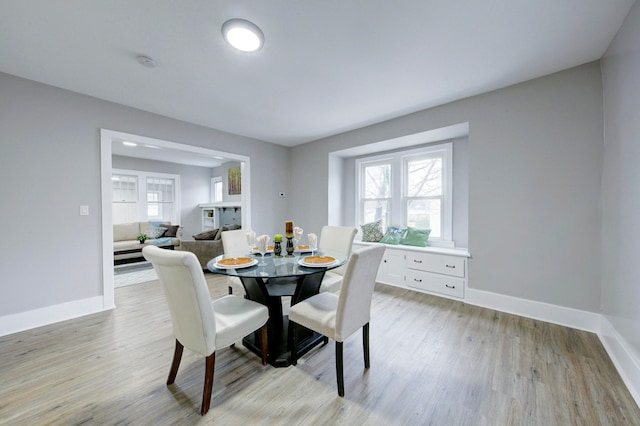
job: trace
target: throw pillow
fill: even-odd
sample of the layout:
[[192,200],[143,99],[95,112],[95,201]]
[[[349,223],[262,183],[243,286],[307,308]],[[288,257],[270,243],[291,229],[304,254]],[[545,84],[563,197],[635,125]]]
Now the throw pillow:
[[382,219],[373,222],[361,225],[362,233],[362,242],[379,242],[383,238],[384,234],[382,228]]
[[155,227],[153,226],[148,228],[143,232],[147,235],[148,240],[149,239],[155,239],[160,237],[166,232],[167,228],[159,227]]
[[177,237],[177,232],[180,227],[179,225],[163,225],[162,227],[167,229],[163,236],[166,237]]
[[215,240],[221,240],[221,233],[225,231],[241,229],[241,226],[236,224],[232,225],[224,225],[220,228],[220,232],[216,235]]
[[215,238],[218,233],[218,229],[212,229],[214,230],[206,231],[202,232],[192,236],[196,240],[214,240]]
[[383,237],[380,241],[382,243],[395,245],[399,244],[402,240],[406,231],[404,228],[394,227],[389,227]]
[[406,233],[402,240],[400,244],[407,245],[423,247],[427,247],[427,241],[429,237],[431,229],[423,229],[411,227],[407,227]]

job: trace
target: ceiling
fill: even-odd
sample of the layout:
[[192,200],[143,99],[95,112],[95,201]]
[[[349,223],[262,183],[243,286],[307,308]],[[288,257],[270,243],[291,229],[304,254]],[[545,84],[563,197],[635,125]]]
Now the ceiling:
[[[235,0],[91,0],[0,0],[0,71],[181,120],[286,146],[293,146],[552,73],[601,58],[635,0],[358,0],[350,1],[328,0]],[[262,50],[252,54],[235,51],[223,41],[220,28],[230,17],[251,20],[263,30],[266,40]],[[157,68],[143,68],[135,58],[142,54],[155,59]]]

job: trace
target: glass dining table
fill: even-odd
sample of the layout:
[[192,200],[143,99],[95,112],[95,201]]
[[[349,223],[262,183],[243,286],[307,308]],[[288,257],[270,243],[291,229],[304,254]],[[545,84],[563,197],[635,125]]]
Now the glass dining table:
[[[210,260],[207,265],[209,271],[218,274],[239,277],[244,287],[247,298],[267,306],[269,311],[269,320],[267,326],[269,353],[268,362],[275,367],[288,367],[291,363],[292,333],[288,318],[283,308],[283,297],[290,297],[293,305],[318,293],[323,278],[326,271],[340,267],[346,262],[347,254],[328,250],[320,250],[315,253],[296,253],[292,256],[275,257],[272,253],[262,257],[258,254],[245,257],[226,257],[222,255]],[[300,329],[298,333],[298,356],[302,355],[320,343],[329,341],[325,336],[308,329]],[[255,332],[243,338],[243,345],[260,356],[260,333]]]

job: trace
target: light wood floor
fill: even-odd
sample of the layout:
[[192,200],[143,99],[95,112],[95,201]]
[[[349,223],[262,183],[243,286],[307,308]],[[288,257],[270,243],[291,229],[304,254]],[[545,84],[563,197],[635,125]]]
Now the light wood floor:
[[[481,308],[446,299],[378,285],[373,300],[371,330],[371,369],[364,372],[360,332],[345,341],[345,399],[337,397],[333,342],[304,356],[296,367],[282,368],[261,365],[259,358],[240,345],[218,351],[211,411],[203,418],[199,414],[205,361],[186,350],[174,386],[165,386],[174,346],[169,315],[158,281],[115,289],[118,309],[0,338],[0,424],[36,425],[195,424],[253,425],[257,424],[492,425],[640,425],[640,411],[610,361],[596,335]],[[219,276],[207,275],[212,297],[219,297],[227,291]]]

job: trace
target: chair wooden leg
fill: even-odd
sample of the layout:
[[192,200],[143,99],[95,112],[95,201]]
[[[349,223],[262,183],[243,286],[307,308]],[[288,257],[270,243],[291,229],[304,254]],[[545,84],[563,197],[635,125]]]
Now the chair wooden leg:
[[344,388],[343,365],[343,342],[336,341],[336,352],[335,356],[336,362],[336,375],[337,379],[338,395],[343,398],[344,394]]
[[215,352],[210,355],[206,357],[205,379],[204,382],[203,397],[202,401],[201,414],[202,415],[206,414],[209,410],[211,398],[214,379],[215,356]]
[[174,355],[169,375],[167,381],[167,385],[173,384],[178,371],[184,347],[176,338],[175,346]]
[[267,327],[267,323],[266,323],[262,326],[261,331],[261,348],[262,364],[266,366],[268,359],[268,346]]
[[364,362],[365,368],[369,368],[370,366],[369,344],[369,323],[368,323],[363,326],[363,342]]
[[296,323],[290,322],[290,325],[292,325],[291,331],[292,333],[292,337],[291,358],[291,364],[295,366],[296,364],[297,366],[297,362],[298,354],[297,356],[298,336],[298,327]]

